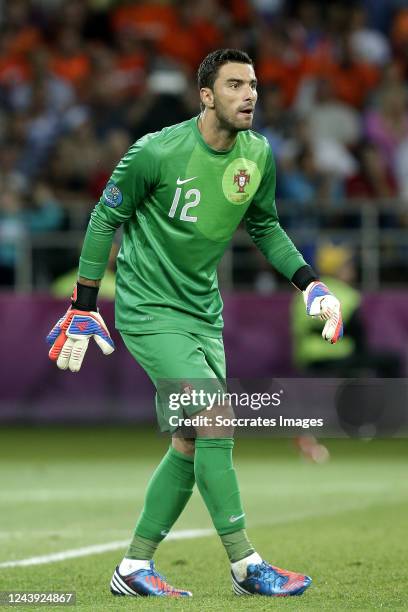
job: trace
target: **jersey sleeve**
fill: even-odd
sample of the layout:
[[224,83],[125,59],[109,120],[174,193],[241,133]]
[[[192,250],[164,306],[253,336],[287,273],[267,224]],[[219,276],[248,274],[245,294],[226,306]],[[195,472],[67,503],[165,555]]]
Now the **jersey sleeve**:
[[244,218],[247,231],[255,244],[274,268],[290,280],[297,270],[303,266],[307,265],[302,256],[280,224],[275,202],[276,170],[269,146],[263,177],[259,188],[254,197]]
[[118,227],[131,218],[137,208],[159,181],[159,160],[152,142],[147,136],[132,145],[115,169],[104,190],[100,199],[91,214],[80,258],[79,269],[79,276],[89,279],[97,280],[102,278],[106,268],[115,232]]

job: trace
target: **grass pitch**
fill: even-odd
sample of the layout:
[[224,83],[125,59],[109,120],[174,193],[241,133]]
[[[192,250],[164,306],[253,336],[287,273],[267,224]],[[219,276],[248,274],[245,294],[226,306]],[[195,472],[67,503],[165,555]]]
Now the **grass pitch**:
[[[151,473],[167,446],[167,441],[146,429],[3,429],[0,434],[0,590],[45,591],[76,591],[77,603],[74,610],[125,610],[139,608],[162,610],[265,610],[275,608],[299,610],[382,609],[406,609],[408,584],[406,564],[408,480],[408,446],[405,440],[361,442],[345,440],[327,442],[333,458],[325,465],[308,465],[300,460],[289,440],[240,440],[236,442],[235,460],[248,519],[248,532],[258,551],[269,561],[282,567],[311,574],[314,583],[303,596],[288,598],[237,597],[232,593],[227,559],[216,535],[194,539],[163,542],[156,556],[157,567],[173,585],[193,590],[194,598],[187,600],[113,598],[108,589],[113,568],[121,558],[123,550],[27,567],[1,568],[1,563],[94,545],[129,539],[142,504],[145,486]],[[197,491],[174,529],[211,528],[211,522],[199,495]],[[48,606],[18,606],[26,610],[55,609]]]

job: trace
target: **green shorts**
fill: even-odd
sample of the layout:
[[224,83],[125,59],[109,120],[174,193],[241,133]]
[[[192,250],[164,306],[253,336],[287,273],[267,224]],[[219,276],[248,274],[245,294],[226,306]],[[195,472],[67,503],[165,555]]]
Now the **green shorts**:
[[203,405],[185,405],[177,409],[169,404],[169,392],[174,391],[182,393],[185,388],[191,385],[195,389],[201,388],[205,391],[218,392],[224,388],[226,374],[225,355],[223,342],[222,338],[216,338],[194,334],[187,332],[163,332],[152,334],[139,335],[121,332],[125,345],[136,360],[144,369],[156,387],[156,411],[160,430],[173,432],[178,429],[175,417],[185,415],[190,416],[203,410]]

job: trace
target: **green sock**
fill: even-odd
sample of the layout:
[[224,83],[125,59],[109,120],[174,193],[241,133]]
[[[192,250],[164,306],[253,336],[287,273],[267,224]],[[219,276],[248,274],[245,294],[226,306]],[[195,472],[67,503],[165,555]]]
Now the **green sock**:
[[245,514],[242,506],[238,482],[232,460],[232,450],[235,442],[232,438],[214,439],[198,438],[195,443],[195,451],[194,468],[197,485],[211,516],[215,527],[224,545],[229,558],[233,562],[251,554],[254,550],[246,535],[245,528]]
[[255,551],[247,536],[245,529],[240,530],[229,534],[222,535],[220,536],[230,561],[232,563],[239,561],[250,555]]
[[195,480],[194,471],[194,459],[177,451],[171,446],[152,476],[147,488],[143,511],[137,523],[133,538],[125,557],[133,559],[151,559],[158,545],[164,538],[180,515],[191,496]]

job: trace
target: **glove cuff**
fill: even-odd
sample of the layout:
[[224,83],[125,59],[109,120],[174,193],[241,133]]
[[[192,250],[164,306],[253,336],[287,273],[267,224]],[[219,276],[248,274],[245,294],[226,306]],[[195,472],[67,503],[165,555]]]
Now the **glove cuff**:
[[71,297],[72,306],[74,309],[86,311],[97,311],[97,299],[99,287],[91,287],[77,282]]

